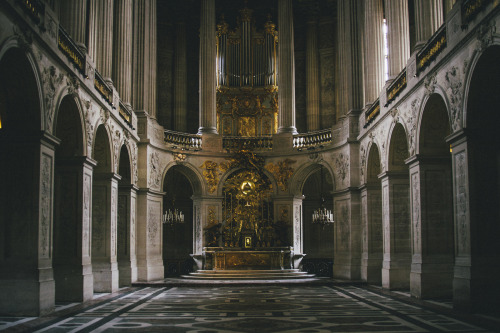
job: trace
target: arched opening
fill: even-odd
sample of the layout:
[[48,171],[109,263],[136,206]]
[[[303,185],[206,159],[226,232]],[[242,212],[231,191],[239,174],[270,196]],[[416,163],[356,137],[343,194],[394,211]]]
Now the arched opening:
[[383,247],[382,210],[382,205],[381,182],[378,176],[381,172],[380,161],[380,156],[378,148],[375,144],[372,144],[368,153],[366,169],[366,186],[362,189],[361,194],[362,212],[361,210],[362,226],[362,269],[361,278],[371,284],[380,285],[382,280],[381,269],[382,271]]
[[333,188],[333,182],[329,171],[323,166],[319,166],[306,180],[303,187],[304,200],[302,202],[303,220],[303,253],[307,255],[301,261],[303,271],[321,276],[333,277],[334,246],[334,224],[321,225],[312,223],[312,218],[313,212],[322,206],[333,213],[333,198],[332,194]]
[[452,193],[451,160],[449,145],[444,139],[450,134],[450,124],[447,109],[444,101],[439,94],[432,94],[427,101],[423,110],[418,142],[419,144],[418,155],[409,162],[410,171],[411,193],[412,245],[413,253],[411,279],[412,283],[411,290],[412,295],[419,298],[452,298],[454,251],[454,239],[452,209]]
[[[51,205],[52,157],[44,155],[41,161],[40,150],[41,109],[36,80],[30,63],[24,52],[19,49],[11,49],[5,53],[0,62],[0,98],[0,115],[1,119],[0,136],[0,270],[0,312],[5,313],[22,313],[28,315],[39,315],[41,310],[39,272],[38,257],[50,258],[50,243]],[[41,168],[45,168],[47,192],[44,198],[49,206],[45,212],[46,233],[40,237],[45,243],[39,250],[39,202]]]
[[[500,307],[500,286],[497,278],[500,274],[499,260],[500,256],[500,159],[500,132],[497,127],[500,121],[500,95],[498,89],[500,85],[500,68],[498,61],[500,54],[500,46],[494,46],[486,50],[481,56],[475,67],[472,75],[467,103],[467,113],[466,126],[469,181],[470,235],[470,250],[468,250],[467,230],[463,230],[457,237],[459,256],[470,251],[470,295],[473,309],[491,311],[496,310],[497,314]],[[456,163],[457,195],[456,203],[457,225],[466,223],[465,214],[467,208],[464,202],[464,198],[458,197],[464,193],[463,187],[468,185],[464,182],[466,169],[459,156],[454,155]]]
[[402,125],[398,122],[393,129],[389,144],[388,167],[386,173],[381,174],[382,192],[382,200],[383,236],[384,260],[382,272],[382,284],[384,288],[393,289],[401,289],[408,290],[410,286],[411,246],[410,238],[411,228],[409,209],[409,185],[408,166],[404,163],[408,156],[408,146],[405,131]]
[[163,189],[165,193],[163,200],[164,213],[169,211],[173,213],[178,212],[182,212],[184,216],[184,223],[163,223],[163,253],[164,277],[170,277],[188,274],[193,271],[193,259],[189,256],[193,254],[194,238],[193,199],[193,187],[185,172],[181,166],[173,166],[166,174]]
[[[66,95],[59,106],[55,134],[62,141],[56,152],[54,203],[53,254],[54,275],[56,291],[56,302],[84,301],[82,265],[82,236],[83,225],[81,200],[82,180],[83,131],[77,106],[73,98]],[[85,192],[86,200],[90,199],[89,192]]]
[[133,218],[132,214],[135,214],[136,192],[131,181],[131,163],[128,148],[123,144],[120,151],[118,171],[121,178],[118,182],[118,187],[117,226],[117,257],[119,273],[119,287],[129,285],[135,280],[133,275],[132,268],[135,263],[135,215]]
[[100,125],[97,129],[95,139],[93,156],[97,164],[94,170],[92,197],[92,264],[94,279],[94,292],[114,292],[118,287],[118,272],[116,262],[116,217],[115,215],[118,181],[120,177],[112,173],[112,159],[109,136],[107,131],[105,125]]

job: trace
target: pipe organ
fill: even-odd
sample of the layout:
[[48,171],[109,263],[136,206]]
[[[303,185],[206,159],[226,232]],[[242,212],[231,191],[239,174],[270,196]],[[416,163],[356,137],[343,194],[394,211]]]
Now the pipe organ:
[[269,16],[262,30],[258,30],[252,19],[252,10],[246,7],[240,11],[237,28],[231,29],[222,16],[220,21],[217,25],[217,122],[218,132],[226,136],[239,136],[248,137],[273,135],[277,130],[278,104],[277,83],[277,50],[278,36],[275,25]]

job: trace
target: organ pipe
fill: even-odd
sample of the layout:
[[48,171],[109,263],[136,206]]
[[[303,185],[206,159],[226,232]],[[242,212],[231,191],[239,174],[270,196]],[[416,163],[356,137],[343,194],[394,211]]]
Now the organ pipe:
[[217,26],[217,83],[218,87],[246,87],[273,86],[277,85],[276,76],[276,69],[277,49],[276,45],[278,41],[276,28],[269,15],[262,31],[258,31],[252,24],[252,11],[246,7],[240,11],[240,26],[231,31],[223,16]]

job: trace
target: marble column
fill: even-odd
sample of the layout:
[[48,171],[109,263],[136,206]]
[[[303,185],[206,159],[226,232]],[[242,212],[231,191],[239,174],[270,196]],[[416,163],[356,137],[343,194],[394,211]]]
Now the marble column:
[[86,51],[87,50],[86,41],[87,15],[87,0],[75,0],[73,1],[60,1],[60,13],[59,15],[60,23],[63,27],[77,44],[78,46]]
[[412,222],[412,259],[410,279],[410,291],[412,296],[419,298],[448,298],[452,296],[452,289],[454,257],[454,232],[452,210],[451,161],[450,156],[434,157],[415,156],[407,160],[410,170],[410,214]]
[[306,101],[307,123],[307,131],[315,131],[320,129],[320,99],[319,76],[319,61],[318,63],[319,56],[318,43],[317,26],[317,18],[313,16],[308,19],[307,26],[306,64]]
[[410,289],[410,283],[411,248],[410,237],[409,194],[409,179],[407,172],[385,172],[379,175],[382,185],[382,214],[383,236],[383,251],[384,251],[382,267],[382,286],[387,289]]
[[346,112],[347,87],[346,68],[346,49],[344,46],[346,42],[346,37],[344,19],[344,13],[345,1],[337,1],[337,42],[336,47],[338,51],[337,61],[337,65],[336,100],[336,121],[338,121],[339,117],[344,116]]
[[359,0],[340,0],[338,3],[338,12],[339,26],[338,33],[339,63],[341,92],[339,92],[339,108],[340,115],[345,115],[352,110],[360,110],[363,106],[363,75],[362,40],[362,35],[357,17],[361,8]]
[[383,24],[383,7],[382,0],[366,0],[364,12],[364,75],[365,97],[364,95],[365,104],[372,104],[378,97],[385,83],[384,70],[384,39],[382,26]]
[[113,0],[91,0],[90,3],[89,30],[89,38],[88,53],[95,63],[97,70],[105,80],[112,84],[111,78],[112,74],[113,44]]
[[215,0],[201,0],[200,44],[200,51],[199,64],[200,68],[199,79],[199,105],[200,109],[199,114],[199,125],[198,134],[217,134],[216,121],[216,33]]
[[187,75],[186,52],[186,25],[184,21],[178,21],[175,26],[175,45],[174,68],[174,130],[181,132],[187,132]]
[[133,4],[132,0],[115,0],[114,25],[114,30],[113,35],[114,39],[113,52],[113,74],[112,79],[122,102],[126,105],[130,105],[132,88],[132,27],[133,19],[132,12]]
[[117,260],[117,215],[118,193],[118,181],[122,178],[117,174],[101,174],[94,174],[93,197],[93,212],[92,235],[92,266],[94,277],[94,292],[113,292],[119,289],[119,276]]
[[278,119],[278,133],[288,133],[297,134],[295,123],[296,116],[295,111],[295,71],[294,48],[293,15],[292,0],[278,0],[278,29],[279,33],[278,54],[278,84],[279,88],[278,93],[279,108]]
[[389,66],[389,78],[394,79],[405,67],[410,55],[409,26],[409,20],[408,5],[407,1],[395,0],[385,0],[386,17],[388,30]]
[[132,105],[135,111],[146,111],[151,117],[156,119],[156,96],[157,82],[156,78],[157,66],[157,37],[156,39],[157,23],[156,0],[138,0],[133,2],[134,6],[133,12],[134,18],[133,29],[132,90]]
[[416,42],[417,48],[422,47],[427,41],[439,28],[443,23],[443,5],[442,0],[414,0],[415,12],[415,18]]

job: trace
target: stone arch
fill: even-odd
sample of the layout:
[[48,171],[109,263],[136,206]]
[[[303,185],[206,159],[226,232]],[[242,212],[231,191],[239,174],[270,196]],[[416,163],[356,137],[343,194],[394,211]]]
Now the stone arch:
[[94,172],[100,173],[105,172],[109,173],[113,171],[113,164],[111,134],[107,126],[101,123],[96,129],[94,137],[94,144],[93,148],[92,157],[97,161],[97,165]]
[[301,262],[303,270],[320,276],[325,276],[332,277],[333,273],[333,265],[335,246],[335,230],[334,225],[328,225],[324,226],[311,223],[312,219],[313,211],[321,207],[322,205],[333,213],[333,198],[334,178],[332,173],[328,164],[324,160],[306,166],[298,171],[306,178],[299,184],[295,187],[300,190],[300,196],[303,196],[302,205],[302,212],[303,248],[303,253],[307,255]]
[[361,189],[361,213],[362,233],[361,278],[369,283],[373,284],[380,285],[382,280],[383,240],[382,215],[382,188],[379,176],[381,173],[381,158],[378,146],[374,141],[368,147],[367,151],[366,176],[366,183]]
[[408,144],[407,136],[406,131],[403,125],[399,122],[394,124],[389,134],[388,140],[389,140],[388,150],[387,157],[387,171],[403,171],[407,170],[405,163],[405,159],[409,157]]
[[207,192],[206,184],[203,180],[203,177],[199,171],[195,166],[190,163],[185,162],[179,163],[175,161],[171,161],[171,162],[167,164],[164,170],[162,180],[162,189],[166,186],[164,185],[166,175],[170,169],[174,167],[179,166],[178,170],[188,179],[193,190],[193,195],[199,196]]
[[82,257],[78,256],[79,250],[85,246],[83,240],[78,237],[89,227],[85,223],[81,213],[80,198],[78,194],[83,189],[87,191],[85,183],[91,180],[84,181],[82,175],[84,168],[83,159],[85,147],[84,140],[84,131],[78,104],[73,96],[64,96],[57,108],[54,133],[60,141],[60,145],[56,149],[54,203],[53,260],[56,301],[82,301],[85,297],[84,285],[81,281],[82,277]]
[[308,177],[319,170],[322,165],[325,171],[326,169],[332,180],[333,190],[336,188],[335,179],[332,167],[324,160],[321,160],[317,162],[309,162],[302,165],[296,170],[289,181],[289,192],[293,195],[301,196],[303,192],[303,187]]
[[417,155],[407,160],[410,170],[410,186],[412,233],[412,247],[414,256],[419,258],[412,263],[411,293],[414,297],[423,298],[450,297],[452,293],[452,284],[454,256],[454,234],[452,212],[452,192],[451,159],[449,145],[446,140],[451,131],[448,110],[442,95],[437,93],[432,93],[422,102],[422,110],[417,135]]
[[[0,54],[0,96],[0,155],[4,157],[0,165],[0,271],[5,272],[0,279],[0,312],[30,315],[37,315],[53,310],[53,281],[39,274],[45,274],[39,269],[38,258],[50,263],[51,257],[51,234],[53,198],[52,194],[53,178],[53,151],[57,140],[53,139],[41,132],[43,125],[41,92],[38,73],[31,56],[13,42],[8,45],[4,45]],[[26,288],[35,284],[38,288]],[[49,264],[47,272],[52,270]],[[41,288],[47,288],[42,293]]]
[[466,91],[465,102],[466,147],[455,142],[453,149],[455,175],[455,215],[457,234],[457,262],[464,257],[469,258],[470,281],[456,275],[454,282],[456,286],[470,285],[470,300],[455,288],[454,302],[457,306],[489,311],[500,309],[500,301],[493,295],[499,295],[500,289],[494,278],[500,274],[499,265],[490,265],[500,254],[500,246],[498,242],[500,235],[500,227],[498,223],[500,219],[500,151],[498,144],[500,140],[500,132],[497,126],[500,120],[500,96],[498,92],[500,72],[498,61],[500,54],[500,45],[494,45],[487,48],[474,59]]
[[201,190],[199,180],[193,170],[184,164],[171,164],[168,168],[164,176],[163,183],[163,208],[164,212],[168,210],[174,211],[175,210],[182,211],[185,220],[184,223],[171,225],[163,224],[163,247],[162,251],[163,255],[164,276],[167,277],[177,276],[190,273],[193,269],[193,263],[190,256],[194,250],[194,232],[195,226],[193,196],[195,192]]

